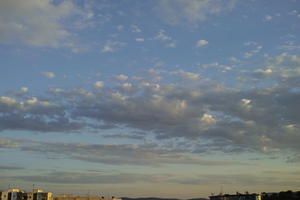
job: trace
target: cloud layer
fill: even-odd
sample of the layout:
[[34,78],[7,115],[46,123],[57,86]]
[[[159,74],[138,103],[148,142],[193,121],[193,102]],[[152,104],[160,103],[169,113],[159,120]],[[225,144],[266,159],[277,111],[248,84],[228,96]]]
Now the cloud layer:
[[[29,130],[45,132],[60,132],[81,131],[85,129],[97,129],[103,127],[126,127],[140,130],[142,134],[153,135],[157,138],[171,139],[176,138],[183,138],[190,142],[196,138],[212,142],[210,149],[226,152],[235,149],[247,151],[256,151],[265,153],[286,151],[294,151],[299,152],[299,128],[300,116],[298,110],[300,98],[299,91],[299,70],[300,58],[294,55],[283,54],[276,57],[266,59],[265,69],[270,69],[270,73],[263,69],[252,72],[242,71],[240,78],[250,80],[254,77],[258,83],[269,79],[277,84],[270,86],[247,89],[229,88],[213,82],[202,81],[198,74],[181,70],[169,72],[163,71],[155,71],[154,75],[180,77],[186,82],[193,82],[193,87],[188,84],[184,87],[179,84],[157,84],[140,80],[136,82],[130,82],[130,77],[123,75],[114,76],[117,82],[115,87],[103,87],[104,83],[90,91],[85,89],[64,90],[60,89],[50,90],[47,96],[40,97],[44,100],[32,97],[12,97],[4,96],[0,97],[0,107],[1,111],[0,130]],[[193,151],[210,151],[197,148]],[[222,148],[218,147],[222,139]]]
[[71,36],[71,34],[63,25],[63,21],[67,18],[80,13],[77,7],[70,1],[61,1],[58,5],[49,0],[42,1],[36,0],[29,0],[25,1],[19,0],[4,0],[0,2],[0,43],[9,44],[22,44],[34,46],[47,46],[51,47],[66,46],[68,42],[66,38]]

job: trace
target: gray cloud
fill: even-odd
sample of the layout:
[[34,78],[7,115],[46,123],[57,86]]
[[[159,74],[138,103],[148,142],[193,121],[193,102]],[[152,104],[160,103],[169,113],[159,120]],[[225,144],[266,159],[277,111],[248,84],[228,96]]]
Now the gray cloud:
[[60,184],[126,184],[140,182],[159,182],[165,179],[171,175],[151,174],[138,174],[126,173],[114,174],[104,175],[100,173],[87,173],[57,172],[54,172],[46,174],[41,175],[25,176],[16,176],[12,178],[16,179],[33,182],[57,183]]
[[26,169],[24,167],[14,166],[10,166],[0,165],[0,170],[19,170]]
[[211,185],[209,184],[218,185],[226,185],[229,187],[234,185],[238,185],[239,187],[244,186],[254,185],[258,185],[263,187],[267,185],[287,186],[291,187],[292,186],[297,186],[299,183],[298,177],[285,177],[285,178],[272,175],[252,174],[230,174],[226,175],[216,174],[201,174],[203,175],[198,175],[195,177],[182,178],[180,179],[176,178],[171,181],[182,184],[201,185]]
[[216,161],[203,159],[195,155],[188,154],[188,152],[179,152],[172,148],[164,148],[154,144],[136,145],[118,144],[94,144],[72,143],[54,143],[38,142],[34,145],[23,145],[21,148],[22,151],[26,151],[37,152],[58,157],[65,157],[78,160],[114,165],[131,165],[154,166],[162,166],[172,164],[202,165],[207,166],[241,165],[247,164],[245,163],[229,161]]
[[145,137],[141,135],[136,135],[120,134],[110,134],[108,135],[103,135],[104,138],[119,138],[130,139],[141,140],[145,139]]
[[52,172],[44,174],[34,175],[21,176],[5,177],[1,177],[6,179],[21,180],[29,182],[47,183],[66,184],[126,184],[143,182],[150,183],[173,183],[187,185],[227,185],[228,189],[234,186],[242,186],[257,185],[262,187],[262,189],[267,185],[273,185],[282,187],[286,186],[290,187],[299,185],[299,181],[297,176],[289,177],[284,178],[280,176],[273,175],[251,174],[230,174],[226,175],[216,174],[199,174],[192,177],[186,176],[180,176],[173,174],[150,174],[128,173],[104,174],[96,172],[83,173],[81,172],[71,172],[60,171],[56,172]]
[[63,105],[52,103],[47,101],[43,101],[36,98],[24,99],[23,101],[19,101],[11,97],[1,96],[0,99],[0,130],[8,130],[6,129],[15,130],[28,130],[45,132],[60,131],[64,131],[66,132],[71,131],[75,131],[84,128],[84,124],[80,122],[76,122],[72,121],[65,115]]

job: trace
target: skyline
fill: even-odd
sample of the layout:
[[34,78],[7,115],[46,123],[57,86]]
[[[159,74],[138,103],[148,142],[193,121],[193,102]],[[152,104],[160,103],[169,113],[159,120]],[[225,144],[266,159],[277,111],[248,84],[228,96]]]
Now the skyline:
[[29,191],[33,184],[53,193],[94,194],[101,192],[115,196],[142,197],[150,196],[187,198],[206,197],[213,193],[219,193],[221,187],[225,193],[245,192],[274,192],[286,190],[299,190],[300,181],[300,112],[300,40],[300,1],[296,0],[226,0],[155,0],[151,1],[131,0],[126,1],[108,0],[0,0],[0,168],[0,188],[6,189],[9,184]]

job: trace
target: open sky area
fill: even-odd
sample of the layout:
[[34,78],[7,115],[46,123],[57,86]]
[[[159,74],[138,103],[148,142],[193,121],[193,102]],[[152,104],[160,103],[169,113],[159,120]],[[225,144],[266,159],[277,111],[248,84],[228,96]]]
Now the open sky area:
[[227,193],[244,192],[276,192],[284,190],[299,190],[300,180],[300,0],[67,0],[0,0],[0,190],[10,187],[31,190],[33,186],[56,194],[69,193],[81,195],[93,195],[141,197],[151,196],[183,198],[206,197],[212,193],[217,194],[222,190]]

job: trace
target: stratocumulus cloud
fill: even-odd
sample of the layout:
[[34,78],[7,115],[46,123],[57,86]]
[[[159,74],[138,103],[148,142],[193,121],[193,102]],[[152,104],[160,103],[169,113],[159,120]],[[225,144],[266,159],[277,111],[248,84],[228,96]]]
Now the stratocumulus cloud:
[[[144,131],[150,131],[158,138],[184,138],[188,140],[195,138],[205,138],[211,140],[222,138],[231,145],[247,150],[251,149],[257,151],[266,152],[279,151],[279,149],[294,150],[299,151],[298,143],[299,139],[297,133],[299,129],[298,125],[300,117],[297,111],[299,96],[298,92],[291,91],[292,84],[296,83],[297,72],[291,71],[298,69],[280,67],[282,63],[288,63],[292,66],[299,65],[299,57],[285,54],[268,60],[266,64],[270,65],[272,61],[272,79],[282,83],[280,86],[252,89],[245,91],[229,88],[216,89],[217,84],[198,88],[188,86],[184,87],[174,84],[159,85],[155,84],[142,84],[124,83],[122,87],[106,88],[98,87],[97,91],[89,91],[84,89],[64,90],[51,90],[48,97],[43,101],[36,98],[25,100],[4,96],[0,97],[0,109],[6,115],[1,115],[1,129],[29,130],[46,132],[57,131],[79,131],[89,128],[93,129],[105,125],[118,125],[126,126]],[[175,71],[167,74],[173,76],[184,76],[186,81],[194,81],[198,79],[198,75],[193,73],[181,71]],[[129,79],[125,75],[120,75],[115,78],[122,81]],[[84,118],[97,121],[101,124],[87,122]],[[251,74],[245,73],[244,78],[251,77]],[[262,81],[266,78],[260,77]],[[283,132],[285,137],[282,137]]]

